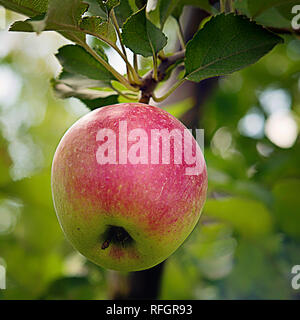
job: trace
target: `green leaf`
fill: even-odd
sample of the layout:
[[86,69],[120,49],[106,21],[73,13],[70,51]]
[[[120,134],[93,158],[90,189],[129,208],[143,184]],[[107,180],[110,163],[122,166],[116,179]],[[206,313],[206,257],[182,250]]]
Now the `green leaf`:
[[192,40],[187,43],[185,64],[186,70],[186,79],[197,82],[215,76],[226,75],[243,68],[257,61],[268,52],[277,44],[283,42],[281,38],[246,18],[233,14],[220,14],[209,20],[195,35]]
[[80,99],[82,102],[86,104],[89,109],[93,110],[104,106],[116,104],[119,102],[118,97],[118,95],[109,95],[109,96],[101,98],[93,99],[94,100],[84,99]]
[[114,9],[117,20],[120,27],[122,27],[127,18],[133,14],[133,11],[130,5],[128,0],[121,0],[119,6],[115,7],[115,9]]
[[85,34],[90,34],[102,38],[103,40],[115,43],[117,39],[114,27],[111,22],[99,17],[88,16],[81,18],[87,9],[87,5],[80,0],[70,0],[63,8],[59,8],[58,4],[59,0],[52,0],[49,5],[49,9],[46,16],[38,16],[26,21],[17,21],[11,26],[10,31],[37,32],[53,30],[59,32],[69,39],[81,45],[85,43]]
[[136,0],[134,1],[137,8],[140,9],[144,7],[147,3],[147,0]]
[[121,1],[119,0],[98,0],[100,1],[105,5],[109,12],[113,9],[120,4]]
[[91,79],[97,80],[106,81],[114,80],[116,78],[106,69],[92,56],[81,47],[77,45],[67,45],[60,48],[56,56],[59,61],[63,67],[65,71],[70,73],[82,75]]
[[48,4],[48,0],[0,0],[0,5],[8,9],[13,11],[27,16],[32,17],[39,15],[46,12],[47,10]]
[[89,5],[88,12],[91,16],[98,16],[104,19],[108,18],[107,17],[107,13],[104,11],[103,10],[99,4],[98,0],[85,0],[83,1]]
[[94,39],[99,41],[92,41],[91,46],[92,49],[101,57],[107,62],[109,62],[108,58],[105,52],[103,45],[100,40],[99,40],[96,38]]
[[257,0],[248,0],[248,10],[251,17],[256,17],[258,16],[265,11],[271,8],[285,8],[285,7],[289,8],[289,12],[291,15],[291,8],[295,5],[299,3],[299,1],[295,0],[263,0],[265,1]]
[[246,0],[244,1],[235,1],[235,9],[253,19],[260,24],[270,27],[283,28],[291,29],[291,21],[293,17],[292,10],[293,6],[300,2],[296,0],[268,0],[264,1],[256,0]]
[[63,71],[60,75],[58,79],[52,79],[52,85],[55,93],[58,98],[65,98],[74,97],[79,99],[87,105],[90,109],[94,109],[105,105],[118,103],[118,94],[111,89],[107,90],[100,87],[105,87],[107,83],[97,80],[90,79],[84,76]]
[[88,5],[80,0],[72,0],[64,1],[62,6],[60,0],[50,0],[48,9],[46,17],[46,24],[50,26],[53,25],[53,28],[64,27],[64,30],[73,29],[74,26],[78,26],[81,16],[85,13],[88,8]]
[[291,29],[291,24],[292,16],[289,20],[284,17],[281,12],[274,7],[263,12],[258,16],[254,18],[257,23],[268,27],[282,28],[285,29]]
[[[89,11],[91,10],[92,15],[96,16],[100,16],[104,18],[108,21],[110,20],[109,17],[111,10],[114,9],[115,15],[117,19],[119,26],[122,27],[127,18],[131,15],[132,15],[133,11],[129,3],[129,0],[109,0],[105,1],[99,0],[90,0],[88,1],[91,5],[91,9],[89,9]],[[97,7],[96,9],[95,3],[97,3]]]
[[165,35],[151,22],[146,18],[145,8],[143,8],[130,17],[126,22],[123,27],[122,37],[124,45],[130,49],[136,54],[140,54],[145,57],[151,56],[155,53],[159,52],[167,43],[167,39]]
[[295,0],[286,0],[276,6],[275,7],[280,15],[284,18],[288,20],[289,21],[291,21],[294,16],[294,14],[292,14],[292,8],[296,5],[298,4],[299,6],[299,1]]
[[102,18],[98,17],[84,17],[80,23],[80,27],[83,31],[87,33],[89,32],[96,35],[100,35],[102,39],[105,39],[110,41],[111,42],[115,43],[117,39],[116,33],[114,27],[110,21],[104,21]]
[[84,3],[80,0],[71,0],[65,1],[62,6],[60,0],[50,0],[48,10],[46,15],[43,19],[39,20],[36,18],[22,22],[17,22],[11,26],[10,31],[34,31],[39,33],[45,30],[52,30],[60,32],[64,36],[70,40],[75,42],[79,44],[85,43],[85,35],[79,28],[79,23],[81,20],[81,16],[87,11],[88,5]]
[[120,0],[97,0],[102,10],[106,12],[107,16],[108,17],[109,17],[111,10],[118,6],[120,4]]
[[237,232],[246,237],[253,237],[262,236],[270,233],[272,226],[272,221],[270,213],[266,207],[261,202],[237,197],[235,198],[208,199],[205,205],[204,212],[205,216],[219,219],[222,221],[227,222],[235,228]]
[[159,15],[161,27],[163,27],[165,22],[166,22],[167,18],[171,15],[175,8],[179,7],[181,3],[181,1],[171,0],[160,0],[158,5]]
[[33,20],[32,19],[28,20],[30,19],[23,21],[17,21],[10,26],[9,31],[24,32],[35,32],[34,27],[32,24]]
[[[53,80],[57,83],[62,83],[75,90],[76,91],[83,89],[96,88],[104,87],[108,85],[105,81],[91,79],[82,75],[78,74],[71,73],[64,70],[60,73],[58,79]],[[97,95],[97,91],[93,89],[94,95],[89,98],[92,99],[102,96],[101,95]]]

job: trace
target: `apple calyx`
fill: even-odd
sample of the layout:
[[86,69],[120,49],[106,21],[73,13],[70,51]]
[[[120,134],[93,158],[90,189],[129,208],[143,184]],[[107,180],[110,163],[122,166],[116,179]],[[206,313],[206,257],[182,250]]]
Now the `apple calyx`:
[[123,227],[115,226],[109,226],[105,234],[104,239],[105,239],[103,243],[102,244],[101,249],[104,250],[109,247],[110,243],[112,243],[116,245],[120,245],[124,247],[132,243],[133,241],[132,237],[129,234]]

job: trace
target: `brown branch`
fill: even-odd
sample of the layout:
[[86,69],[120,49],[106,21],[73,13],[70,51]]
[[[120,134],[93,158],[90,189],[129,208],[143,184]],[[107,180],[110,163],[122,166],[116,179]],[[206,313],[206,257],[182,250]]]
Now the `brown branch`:
[[167,70],[173,65],[179,61],[184,59],[185,54],[184,50],[177,52],[171,56],[169,57],[163,58],[159,66],[158,65],[157,76],[157,82],[153,77],[153,69],[148,72],[143,78],[142,80],[142,84],[140,88],[142,93],[141,98],[139,102],[145,103],[149,103],[149,101],[158,83],[164,80],[167,74]]

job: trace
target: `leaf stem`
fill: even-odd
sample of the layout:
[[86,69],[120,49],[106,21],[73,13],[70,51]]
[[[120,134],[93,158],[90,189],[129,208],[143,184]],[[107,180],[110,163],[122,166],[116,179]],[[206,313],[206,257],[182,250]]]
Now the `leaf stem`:
[[180,80],[170,89],[162,96],[160,97],[156,97],[154,93],[152,93],[152,97],[155,102],[160,102],[162,101],[172,94],[185,80],[185,78],[184,78]]
[[231,0],[220,0],[220,11],[226,13],[232,12],[233,10],[233,1]]
[[121,83],[128,89],[137,92],[135,91],[139,91],[139,89],[135,87],[131,86],[131,85],[126,78],[119,73],[111,66],[100,56],[90,47],[85,43],[80,44],[84,47],[84,49],[88,52],[99,62],[110,72],[114,75],[117,80]]
[[106,41],[100,37],[97,37],[108,44],[114,49],[115,49],[118,54],[119,54],[126,64],[126,65],[129,69],[134,78],[135,83],[139,85],[141,84],[141,81],[138,75],[135,71],[125,55],[121,51],[116,44],[113,43],[109,41]]
[[[119,54],[126,64],[131,71],[134,76],[135,83],[139,85],[141,84],[141,81],[138,75],[139,74],[135,74],[135,71],[131,65],[127,58],[114,42],[113,42],[97,33],[93,32],[94,31],[87,30],[83,28],[78,27],[74,27],[68,26],[68,29],[66,29],[67,31],[71,30],[75,32],[83,32],[83,33],[91,35],[99,39],[104,42],[110,46]],[[84,47],[84,43],[86,43],[81,41],[80,40],[78,37],[77,43]],[[66,30],[63,27],[62,25],[62,30]]]
[[156,52],[153,56],[153,77],[155,81],[158,81],[157,68],[157,55]]
[[177,19],[178,29],[178,36],[182,49],[185,49],[186,46],[185,45],[184,35],[183,32],[179,19]]
[[111,82],[111,86],[113,89],[115,91],[120,95],[129,100],[135,101],[138,100],[138,96],[136,95],[135,95],[132,97],[131,98],[129,94],[132,94],[133,96],[133,93],[129,93],[127,94],[114,87],[112,83]]
[[[127,75],[130,82],[135,82],[133,83],[141,84],[141,80],[139,78],[137,71],[133,68],[128,60],[126,50],[122,41],[122,39],[119,26],[115,14],[114,9],[111,10],[111,15],[114,26],[117,33],[118,37],[121,47],[124,58],[125,64],[126,62]],[[132,75],[133,79],[131,77]]]
[[134,68],[137,74],[138,72],[138,63],[137,54],[134,53],[133,56],[133,60]]
[[[123,53],[126,58],[126,59],[128,62],[127,54],[124,46],[122,42],[120,30],[116,17],[114,11],[114,9],[112,9],[111,12],[111,16],[115,29],[117,33],[118,37],[121,47]],[[127,75],[130,82],[131,78],[129,68],[127,63],[126,62]]]
[[167,57],[164,52],[163,49],[158,53],[158,58],[162,61],[167,59]]
[[220,0],[220,12],[225,12],[225,0]]

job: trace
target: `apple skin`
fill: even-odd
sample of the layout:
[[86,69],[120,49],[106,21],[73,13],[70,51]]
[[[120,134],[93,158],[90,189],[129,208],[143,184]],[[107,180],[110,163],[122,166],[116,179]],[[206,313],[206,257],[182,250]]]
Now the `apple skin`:
[[[207,173],[205,161],[201,152],[202,171],[197,175],[186,175],[185,170],[188,166],[184,161],[180,164],[175,164],[171,157],[170,164],[142,164],[104,164],[99,164],[96,159],[96,152],[102,142],[96,141],[96,136],[99,129],[108,127],[118,133],[119,121],[126,120],[128,124],[128,133],[131,129],[143,128],[151,138],[150,129],[178,129],[182,131],[186,128],[179,120],[160,108],[138,103],[123,103],[97,109],[82,117],[65,133],[58,146],[53,160],[51,182],[54,205],[58,219],[66,237],[77,250],[87,258],[96,264],[105,268],[124,271],[136,271],[149,268],[161,262],[169,256],[179,247],[192,231],[199,218],[206,198],[207,184]],[[102,248],[110,226],[123,227],[133,240],[128,243],[111,243],[106,249]],[[128,151],[133,143],[128,141]],[[117,160],[119,151],[117,141]],[[171,155],[173,151],[171,142]]]

